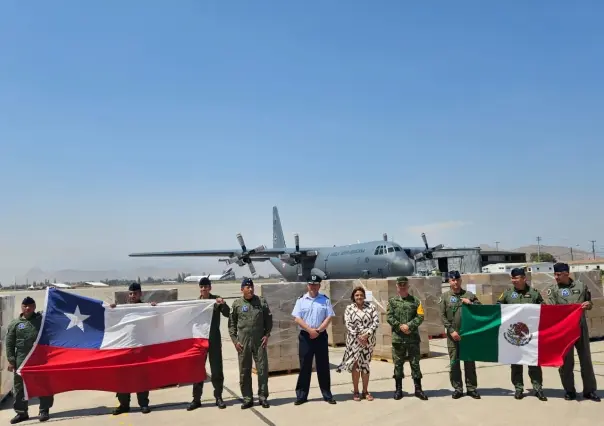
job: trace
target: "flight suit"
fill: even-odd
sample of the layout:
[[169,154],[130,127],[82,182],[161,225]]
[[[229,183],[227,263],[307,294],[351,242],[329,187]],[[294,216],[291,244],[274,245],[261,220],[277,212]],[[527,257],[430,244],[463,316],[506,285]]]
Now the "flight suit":
[[[220,327],[221,315],[228,318],[230,313],[230,308],[226,303],[214,305],[212,319],[209,336],[209,344],[208,355],[211,372],[211,380],[214,390],[214,398],[222,398],[224,380],[222,350]],[[193,384],[193,401],[200,401],[203,391],[203,382]],[[220,298],[220,296],[210,294],[208,299],[215,299]]]
[[[33,347],[36,340],[42,324],[43,317],[40,312],[36,312],[28,319],[24,318],[22,314],[10,323],[7,330],[6,341],[6,351],[7,361],[15,366],[14,381],[14,402],[13,407],[16,412],[23,415],[28,414],[28,401],[24,399],[24,389],[22,377],[15,372],[21,365]],[[39,409],[40,413],[47,412],[52,408],[54,401],[54,396],[48,396],[40,397]]]
[[[497,300],[496,304],[543,304],[544,302],[540,292],[527,285],[523,290],[518,290],[514,287],[503,292]],[[535,392],[542,391],[543,376],[541,367],[537,366],[528,366],[528,374]],[[511,380],[517,393],[524,391],[523,374],[523,365],[511,365]]]
[[[581,336],[575,343],[574,347],[576,348],[580,363],[584,394],[595,393],[597,389],[597,385],[592,362],[590,348],[589,335],[586,316],[584,311],[581,317],[580,323],[581,331]],[[584,302],[590,302],[588,310],[592,309],[591,294],[587,286],[580,281],[571,279],[568,285],[556,284],[549,287],[547,291],[548,304],[580,304]],[[576,393],[574,382],[574,349],[571,347],[565,357],[563,366],[559,368],[559,372],[564,390],[568,393]]]
[[[117,393],[116,396],[120,404],[118,408],[114,410],[114,414],[118,414],[123,410],[129,410],[130,405],[131,397],[130,393]],[[142,392],[137,392],[136,394],[139,407],[148,409],[149,403],[149,391],[144,391]],[[134,303],[144,303],[140,299],[139,302]]]
[[[457,393],[463,392],[462,376],[460,367],[459,352],[459,342],[457,342],[450,336],[453,331],[460,333],[461,323],[461,314],[462,298],[467,298],[474,304],[481,304],[475,295],[471,292],[461,289],[459,293],[455,293],[451,290],[443,293],[439,301],[440,317],[446,331],[448,351],[451,362],[450,371],[450,383]],[[468,392],[476,392],[477,384],[476,366],[474,361],[464,361],[464,368],[466,388]]]
[[254,295],[249,301],[243,297],[237,299],[233,302],[228,323],[229,334],[234,344],[238,342],[244,347],[238,354],[238,360],[240,376],[240,389],[245,404],[253,403],[253,396],[251,372],[253,358],[256,367],[258,378],[258,396],[260,401],[265,401],[268,397],[268,361],[266,348],[262,348],[262,338],[270,335],[273,325],[272,313],[265,299]]
[[[421,399],[427,399],[421,390],[421,381],[422,375],[420,367],[420,340],[419,327],[424,320],[424,311],[420,300],[416,297],[410,294],[405,297],[397,296],[389,299],[387,309],[387,322],[392,326],[392,353],[394,365],[394,377],[396,385],[395,399],[400,399],[402,396],[402,387],[401,382],[404,377],[404,365],[405,361],[409,361],[411,369],[411,375],[414,380],[416,388],[416,395]],[[409,328],[410,334],[405,334],[400,329],[400,325],[406,324]]]

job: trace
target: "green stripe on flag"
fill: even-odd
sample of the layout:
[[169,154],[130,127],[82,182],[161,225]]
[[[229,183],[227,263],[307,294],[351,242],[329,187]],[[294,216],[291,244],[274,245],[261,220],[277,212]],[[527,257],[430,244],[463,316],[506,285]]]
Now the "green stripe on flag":
[[459,359],[463,361],[473,361],[498,362],[498,339],[501,322],[501,305],[469,305],[463,304],[461,312],[461,327],[460,331],[461,339],[459,343]]

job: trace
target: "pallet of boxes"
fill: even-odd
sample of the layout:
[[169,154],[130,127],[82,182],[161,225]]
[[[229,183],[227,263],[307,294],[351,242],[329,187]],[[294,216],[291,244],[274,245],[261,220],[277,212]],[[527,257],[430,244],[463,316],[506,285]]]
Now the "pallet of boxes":
[[[265,298],[271,310],[273,318],[273,330],[267,348],[269,370],[271,374],[290,373],[299,371],[299,365],[298,340],[299,330],[291,315],[297,300],[307,292],[307,284],[303,282],[290,282],[288,283],[273,283],[257,284],[258,295]],[[351,303],[350,295],[355,285],[359,285],[358,280],[324,280],[321,284],[320,292],[330,298],[335,315],[327,329],[329,346],[341,346],[345,344],[346,336],[346,328],[344,322],[344,313],[346,306]],[[313,361],[313,372],[315,369],[315,361]]]
[[[572,272],[570,275],[573,280],[579,280],[586,284],[590,291],[592,298],[593,308],[586,313],[590,338],[600,338],[604,337],[604,297],[600,271],[587,271],[585,272]],[[502,292],[513,286],[509,275],[502,273],[491,273],[487,274],[462,274],[463,287],[467,289],[475,292],[479,300],[484,304],[495,304]],[[532,287],[539,291],[547,304],[547,289],[556,283],[553,273],[543,272],[539,272],[535,273],[527,272],[527,280]]]
[[[410,293],[420,299],[424,310],[424,320],[420,328],[420,352],[423,358],[430,356],[430,336],[441,335],[444,330],[440,320],[438,305],[438,301],[442,292],[442,279],[438,277],[408,277]],[[362,281],[367,291],[371,291],[371,297],[378,310],[380,322],[376,337],[376,345],[373,355],[374,359],[392,361],[392,329],[387,320],[387,313],[388,299],[397,296],[396,279],[371,279]]]
[[2,401],[12,393],[14,373],[8,371],[8,363],[6,355],[6,348],[5,344],[8,327],[9,325],[15,317],[15,295],[4,295],[0,297],[0,325],[1,333],[0,337],[1,341],[0,370],[0,401]]
[[[294,308],[297,299],[307,291],[307,283],[293,282],[287,283],[261,283],[254,285],[258,290],[258,295],[265,298],[271,311],[273,320],[273,328],[268,342],[267,351],[269,373],[275,374],[299,372],[298,339],[298,330],[291,314]],[[255,366],[252,371],[257,374]]]

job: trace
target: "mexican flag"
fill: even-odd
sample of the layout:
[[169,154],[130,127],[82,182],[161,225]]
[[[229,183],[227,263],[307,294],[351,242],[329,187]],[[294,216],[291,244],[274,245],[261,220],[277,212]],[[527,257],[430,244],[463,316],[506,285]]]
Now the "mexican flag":
[[462,305],[459,350],[459,359],[463,361],[477,361],[538,366],[561,366],[565,354],[579,338],[581,333],[580,322],[583,311],[580,304],[558,305],[518,304],[484,305],[467,305]]

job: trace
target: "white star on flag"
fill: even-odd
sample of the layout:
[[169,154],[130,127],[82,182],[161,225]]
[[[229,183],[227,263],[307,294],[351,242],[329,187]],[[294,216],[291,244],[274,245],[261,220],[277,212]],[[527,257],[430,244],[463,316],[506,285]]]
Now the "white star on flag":
[[80,313],[79,306],[76,306],[76,308],[73,314],[67,313],[65,311],[64,315],[68,317],[70,320],[70,322],[66,329],[66,330],[70,330],[69,329],[77,326],[79,328],[83,331],[84,331],[84,321],[90,317],[90,315],[84,315]]

